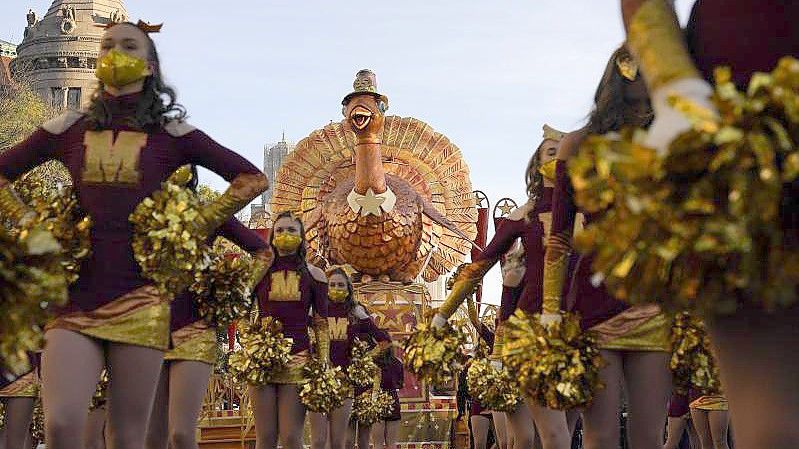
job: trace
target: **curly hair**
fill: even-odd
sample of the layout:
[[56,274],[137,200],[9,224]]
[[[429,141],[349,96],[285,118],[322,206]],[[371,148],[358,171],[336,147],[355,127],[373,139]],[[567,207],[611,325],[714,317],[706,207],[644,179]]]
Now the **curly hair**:
[[[133,121],[130,125],[146,131],[155,131],[162,128],[170,120],[184,120],[187,114],[184,107],[176,102],[176,91],[164,82],[160,67],[160,59],[154,42],[147,33],[142,32],[149,45],[148,61],[152,64],[152,74],[145,79],[141,94]],[[105,90],[103,81],[98,81],[98,87],[92,96],[87,113],[88,124],[96,130],[110,128],[114,113],[113,107],[107,103],[103,95]],[[123,22],[114,26],[124,25],[137,26],[131,22]]]

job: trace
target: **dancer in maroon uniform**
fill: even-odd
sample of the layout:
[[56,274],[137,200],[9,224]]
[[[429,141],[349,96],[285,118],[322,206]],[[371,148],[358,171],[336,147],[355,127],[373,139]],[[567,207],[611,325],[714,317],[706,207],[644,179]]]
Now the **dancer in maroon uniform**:
[[[113,24],[102,37],[97,68],[100,84],[87,113],[69,111],[43,125],[23,142],[0,155],[0,211],[20,223],[30,220],[32,214],[12,190],[9,183],[34,167],[55,158],[69,169],[81,208],[92,217],[94,225],[91,231],[92,255],[81,266],[80,277],[69,289],[69,302],[47,327],[42,365],[43,394],[47,444],[49,449],[82,449],[88,405],[105,363],[111,371],[108,416],[112,446],[118,449],[143,449],[147,422],[169,336],[169,304],[142,274],[131,249],[132,227],[128,217],[137,205],[154,192],[180,165],[195,164],[211,169],[232,184],[219,199],[205,207],[195,224],[206,236],[269,186],[266,177],[252,164],[181,120],[186,114],[174,101],[174,91],[163,84],[156,48],[148,33],[159,30],[142,22]],[[36,230],[47,239],[46,230]]]
[[688,396],[679,394],[674,392],[671,397],[668,407],[667,434],[667,438],[662,449],[679,449],[680,443],[686,430],[688,431],[690,444],[692,449],[699,449],[699,441],[691,419]]
[[289,365],[283,371],[271,374],[271,384],[250,388],[250,394],[254,402],[257,440],[256,447],[260,449],[276,449],[279,437],[283,447],[287,449],[302,449],[303,427],[306,411],[300,400],[298,386],[303,379],[302,368],[310,356],[309,327],[313,326],[316,337],[318,355],[326,364],[329,357],[328,306],[328,288],[326,274],[317,267],[307,264],[304,231],[304,227],[300,219],[287,211],[277,216],[273,226],[270,243],[275,253],[275,259],[267,274],[257,288],[260,316],[273,318],[281,323],[283,335],[293,340]]
[[[330,335],[330,357],[332,366],[341,368],[345,372],[351,361],[350,357],[355,337],[377,342],[371,353],[378,354],[388,349],[391,340],[387,332],[377,327],[365,308],[355,301],[352,283],[345,270],[339,266],[327,271],[328,279],[328,295],[329,301],[327,318]],[[320,413],[310,413],[311,433],[311,449],[325,449],[329,439],[330,449],[344,449],[346,444],[353,399],[349,396],[342,406],[334,410],[327,416]]]
[[[186,292],[171,302],[171,326],[172,348],[164,355],[165,363],[162,371],[148,428],[147,449],[197,449],[196,432],[197,422],[207,390],[209,381],[219,350],[216,338],[217,329],[201,319],[195,306],[193,293]],[[268,243],[236,219],[230,219],[217,230],[216,235],[223,237],[255,257],[252,286],[259,282],[271,262],[271,251]]]
[[[720,0],[699,0],[694,4],[686,35],[682,33],[672,5],[667,0],[621,0],[630,48],[639,62],[652,97],[655,119],[646,142],[649,146],[665,151],[673,139],[691,126],[682,114],[669,105],[668,96],[678,94],[713,109],[709,99],[713,89],[707,84],[716,66],[730,66],[733,82],[744,89],[753,73],[771,71],[783,55],[799,58],[799,3],[794,1]],[[729,400],[738,449],[767,447],[775,449],[794,448],[799,445],[799,428],[794,424],[799,415],[799,384],[795,381],[799,370],[799,354],[794,349],[799,341],[799,308],[796,304],[777,313],[768,313],[758,304],[758,298],[745,297],[736,313],[707,320],[726,395]],[[780,220],[791,244],[795,244],[799,205],[799,182],[785,187]],[[778,413],[763,413],[767,410],[778,410]]]
[[[548,241],[545,260],[543,322],[547,323],[560,318],[556,313],[562,306],[563,284],[571,282],[568,309],[580,313],[581,327],[596,334],[605,364],[599,374],[604,387],[595,393],[592,403],[583,411],[584,441],[587,449],[616,448],[619,441],[619,413],[621,406],[621,388],[626,389],[630,414],[628,435],[632,446],[638,449],[661,449],[663,442],[663,424],[666,420],[667,403],[671,390],[671,376],[669,368],[670,346],[670,322],[655,304],[631,307],[611,296],[602,284],[593,279],[590,254],[581,254],[571,280],[567,280],[567,266],[571,251],[571,241],[577,211],[566,166],[568,160],[575,154],[586,134],[603,134],[629,126],[647,127],[652,115],[645,84],[629,62],[633,59],[623,46],[612,55],[596,93],[594,110],[585,129],[566,135],[559,146],[552,209],[552,230]],[[586,216],[588,223],[596,217]]]
[[39,395],[39,380],[38,376],[40,357],[39,353],[29,353],[28,357],[31,368],[28,372],[9,381],[10,374],[0,369],[0,401],[5,402],[5,424],[0,435],[0,448],[18,448],[26,447],[25,442],[30,439],[30,427],[35,402]]
[[[476,283],[480,281],[487,271],[504,256],[508,256],[503,266],[503,291],[492,357],[500,361],[505,338],[503,324],[518,308],[531,315],[541,312],[543,285],[545,241],[551,219],[551,212],[555,155],[563,133],[545,125],[542,142],[528,164],[526,175],[528,201],[506,218],[498,219],[495,224],[496,234],[479,257],[462,270],[450,294],[441,307],[434,323],[439,322],[451,316]],[[508,438],[514,440],[514,447],[525,448],[532,447],[537,426],[543,447],[547,449],[567,449],[570,445],[570,426],[565,413],[561,411],[551,410],[528,401],[528,407],[522,407],[514,414],[493,412],[495,426],[501,426],[503,415],[507,416],[509,432]],[[521,241],[521,250],[516,254],[509,254],[517,239]],[[576,421],[576,412],[569,414],[572,421]],[[534,419],[536,426],[531,425]],[[532,412],[533,420],[529,419]]]
[[404,382],[404,372],[402,362],[397,358],[393,354],[391,349],[383,352],[376,362],[381,369],[380,388],[390,394],[393,400],[392,410],[378,421],[372,425],[371,433],[374,449],[397,449],[398,434],[401,418],[401,405],[398,392],[403,388]]

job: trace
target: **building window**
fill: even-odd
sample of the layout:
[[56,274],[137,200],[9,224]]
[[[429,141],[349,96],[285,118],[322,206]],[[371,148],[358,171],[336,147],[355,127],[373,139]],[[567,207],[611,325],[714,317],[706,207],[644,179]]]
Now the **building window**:
[[52,87],[51,90],[51,104],[53,108],[60,109],[64,107],[64,98],[63,89],[59,87]]
[[81,88],[68,88],[67,99],[67,107],[73,109],[79,109],[81,104]]

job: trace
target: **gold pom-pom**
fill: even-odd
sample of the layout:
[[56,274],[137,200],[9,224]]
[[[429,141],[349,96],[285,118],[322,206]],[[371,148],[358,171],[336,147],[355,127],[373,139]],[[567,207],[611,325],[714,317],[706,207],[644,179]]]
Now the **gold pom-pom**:
[[45,435],[44,416],[43,407],[41,399],[37,399],[34,406],[29,429],[31,437],[31,439],[39,444],[45,443]]
[[467,371],[467,383],[470,396],[475,399],[486,409],[501,412],[513,412],[518,406],[521,400],[518,382],[506,367],[499,368],[492,366],[490,360],[482,358],[473,360]]
[[285,368],[290,360],[290,354],[292,346],[292,340],[283,336],[281,323],[271,317],[266,317],[261,320],[251,324],[244,321],[239,321],[239,336],[240,348],[231,353],[228,361],[231,374],[240,382],[255,386],[267,385],[272,374],[280,371]]
[[58,242],[62,248],[59,260],[65,271],[69,283],[73,283],[78,279],[81,262],[89,257],[91,253],[91,232],[92,222],[89,216],[81,210],[77,197],[71,186],[61,187],[43,186],[47,179],[38,176],[33,172],[29,172],[14,183],[14,188],[35,213],[33,219],[29,221],[19,230],[20,238],[25,238],[28,233],[35,228],[48,231]]
[[670,364],[673,375],[675,389],[682,394],[687,394],[690,388],[698,390],[703,394],[721,394],[719,371],[714,358],[710,350],[710,342],[703,321],[687,313],[680,313],[675,316],[671,337],[672,353]]
[[340,367],[328,367],[321,363],[318,359],[314,358],[307,363],[303,369],[304,380],[300,387],[300,399],[307,409],[313,412],[326,414],[341,406],[345,400],[346,388],[343,381],[344,375]]
[[61,249],[43,246],[39,247],[32,241],[37,238],[31,233],[15,238],[0,225],[0,315],[3,321],[0,331],[0,363],[14,374],[21,374],[29,370],[29,361],[26,353],[41,349],[42,343],[43,326],[49,318],[48,305],[64,305],[67,300],[67,278],[63,266],[60,262]]
[[580,327],[579,317],[575,314],[563,313],[561,321],[545,326],[540,323],[538,315],[529,316],[522,311],[517,311],[506,323],[506,340],[504,348],[505,361],[518,380],[525,395],[541,405],[552,409],[563,410],[585,406],[591,402],[594,392],[601,387],[599,372],[603,364],[595,339],[590,332],[583,332]]
[[449,324],[441,328],[434,328],[429,320],[417,327],[416,332],[406,339],[404,351],[406,368],[419,378],[434,386],[443,386],[451,383],[463,367],[465,357],[461,350],[462,346],[467,342],[465,333]]
[[185,169],[180,169],[163,184],[161,188],[139,204],[129,218],[134,230],[132,244],[135,259],[141,267],[143,275],[152,281],[161,293],[171,298],[180,293],[192,284],[196,272],[204,269],[209,262],[207,238],[196,224],[200,217],[200,211],[203,203],[196,193],[185,187]]
[[5,404],[4,402],[0,402],[0,429],[2,429],[5,425]]
[[374,361],[369,352],[368,342],[356,338],[353,344],[351,354],[351,362],[347,369],[347,375],[350,385],[357,387],[364,387],[372,385],[374,379],[378,377],[380,373],[380,369]]
[[799,243],[796,238],[797,212],[796,182],[799,171],[799,60],[786,56],[770,74],[753,74],[747,92],[738,92],[727,69],[717,69],[714,100],[718,118],[686,98],[674,97],[669,101],[692,122],[694,128],[675,139],[665,156],[640,145],[642,131],[626,130],[620,134],[589,137],[569,167],[577,204],[588,213],[602,215],[575,238],[579,250],[595,254],[593,270],[601,275],[613,295],[630,303],[658,302],[669,310],[724,314],[736,311],[740,297],[761,303],[769,311],[794,303],[799,279]]
[[377,388],[373,388],[358,395],[354,400],[351,415],[351,420],[362,424],[368,426],[382,419],[391,413],[394,403],[392,396],[384,390]]
[[214,326],[225,326],[246,316],[253,306],[253,296],[248,285],[250,276],[251,258],[245,254],[237,257],[228,257],[218,253],[208,267],[195,275],[195,280],[190,289],[196,294],[194,302],[200,315],[205,321]]
[[95,410],[101,408],[106,405],[107,399],[107,395],[109,383],[109,373],[108,369],[104,369],[101,374],[101,376],[96,388],[95,392],[92,398],[89,410]]

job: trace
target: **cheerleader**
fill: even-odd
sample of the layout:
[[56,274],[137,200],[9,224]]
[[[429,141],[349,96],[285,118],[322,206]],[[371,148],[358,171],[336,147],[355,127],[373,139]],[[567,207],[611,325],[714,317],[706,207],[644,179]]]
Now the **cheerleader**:
[[12,376],[0,369],[0,399],[5,405],[5,424],[0,435],[0,447],[10,448],[25,447],[26,441],[30,440],[30,426],[35,402],[39,395],[39,380],[38,376],[40,357],[39,353],[28,353],[30,369],[27,373],[16,377],[13,381],[8,379]]
[[[162,371],[148,428],[147,449],[197,449],[196,426],[219,349],[216,337],[217,330],[202,320],[194,304],[194,294],[186,292],[172,301],[170,323],[172,347],[165,355]],[[260,281],[271,262],[271,251],[268,243],[236,219],[230,219],[218,229],[216,235],[223,237],[254,256],[252,279],[247,282],[252,287]]]
[[[715,110],[709,100],[713,90],[706,80],[711,80],[716,66],[730,66],[732,81],[743,90],[754,73],[771,71],[783,56],[799,57],[799,3],[790,1],[765,2],[754,0],[699,0],[695,2],[685,35],[681,32],[673,6],[665,0],[622,0],[621,4],[630,47],[638,60],[651,94],[656,118],[644,144],[665,152],[675,137],[691,127],[685,117],[670,106],[668,99],[672,94],[681,95],[710,110]],[[799,411],[799,385],[796,380],[799,369],[799,354],[794,349],[799,341],[799,307],[795,304],[776,313],[765,311],[757,297],[741,294],[738,311],[728,316],[711,317],[707,322],[726,393],[734,413],[736,444],[741,449],[761,448],[787,449],[799,446],[799,428],[795,424]],[[799,183],[783,186],[783,203],[779,218],[786,237],[782,243],[795,248],[797,243]],[[779,413],[764,413],[764,410],[779,410]]]
[[[484,408],[480,402],[475,398],[468,394],[468,385],[466,391],[469,398],[469,423],[474,449],[486,449],[492,421],[492,413],[501,414],[498,412],[492,412]],[[460,377],[459,375],[459,382],[465,384],[468,382],[467,377],[468,367],[476,358],[481,357],[487,352],[482,348],[485,346],[492,349],[494,343],[495,333],[487,326],[479,320],[477,311],[473,306],[471,300],[469,303],[469,318],[478,333],[479,339],[475,355],[476,356],[468,361]],[[503,428],[501,431],[497,430],[496,434],[502,433],[503,437],[504,449],[507,449],[507,441],[503,421]]]
[[[42,368],[42,387],[48,449],[83,449],[87,409],[103,367],[108,364],[111,374],[108,409],[111,446],[117,449],[142,449],[163,357],[169,341],[169,303],[142,274],[131,247],[133,228],[128,218],[137,205],[161,187],[161,183],[183,164],[197,164],[212,170],[232,184],[220,198],[204,207],[194,224],[198,232],[208,235],[268,187],[268,180],[255,166],[183,121],[186,111],[176,104],[174,90],[164,84],[156,47],[149,35],[161,28],[141,23],[111,23],[102,36],[96,73],[100,83],[87,112],[68,111],[48,122],[21,143],[0,154],[0,212],[18,223],[28,222],[34,213],[14,194],[10,183],[26,172],[49,160],[59,160],[69,170],[80,206],[94,220],[91,232],[92,255],[82,263],[79,279],[69,287],[69,302],[46,328]],[[45,229],[36,227],[33,232],[40,239],[53,239]]]
[[[327,318],[330,335],[330,360],[333,367],[340,367],[345,373],[349,366],[353,343],[356,338],[377,343],[370,353],[376,356],[389,348],[391,340],[387,332],[377,327],[366,309],[355,301],[352,283],[344,268],[335,267],[327,272],[328,280],[328,297],[329,301]],[[334,410],[327,416],[320,413],[310,413],[311,433],[312,437],[311,442],[312,449],[326,449],[329,440],[330,449],[344,449],[347,441],[350,415],[352,409],[353,399],[348,397],[342,406]]]
[[[577,211],[567,170],[567,162],[577,151],[586,134],[603,134],[629,126],[646,127],[652,118],[646,87],[628,51],[623,47],[615,51],[607,65],[594,99],[595,105],[585,129],[565,136],[558,149],[552,209],[552,230],[548,241],[545,260],[543,313],[541,319],[546,324],[560,319],[564,284],[571,283],[565,308],[579,313],[582,330],[591,330],[597,337],[605,365],[600,372],[600,379],[604,387],[595,393],[592,403],[583,411],[584,441],[587,449],[614,448],[618,446],[620,429],[619,415],[623,388],[627,392],[629,415],[628,435],[631,446],[637,449],[661,449],[663,442],[663,424],[666,420],[666,408],[671,389],[671,376],[669,368],[670,346],[670,323],[656,305],[631,307],[611,296],[602,284],[595,281],[592,271],[590,254],[581,254],[571,279],[567,280],[572,235]],[[596,217],[586,217],[589,222]]]
[[705,395],[701,395],[697,392],[691,391],[690,415],[698,436],[701,443],[701,449],[729,449],[728,440],[728,435],[730,420],[730,416],[728,403],[725,397],[717,394]]
[[[543,140],[528,164],[526,175],[528,201],[509,216],[495,223],[496,234],[483,252],[460,272],[449,295],[433,320],[434,325],[441,326],[453,313],[487,272],[505,255],[509,255],[517,239],[521,241],[520,250],[503,265],[503,292],[492,356],[500,366],[505,339],[503,324],[518,308],[529,314],[541,313],[544,261],[544,242],[548,231],[545,227],[550,221],[552,201],[555,155],[563,133],[544,125]],[[530,402],[527,407],[520,407],[515,414],[493,413],[495,428],[502,429],[507,418],[509,429],[508,438],[514,438],[513,448],[532,448],[536,426],[544,449],[568,449],[570,445],[569,423],[564,412],[549,409]],[[499,429],[496,435],[502,447],[503,438]]]
[[326,364],[329,356],[328,307],[328,287],[326,275],[322,270],[306,262],[306,247],[304,226],[301,220],[288,211],[277,215],[272,229],[270,245],[274,251],[275,259],[257,290],[260,318],[270,317],[280,322],[284,336],[292,339],[291,360],[281,372],[271,373],[269,385],[251,386],[249,391],[254,403],[257,449],[277,449],[278,437],[285,449],[303,449],[303,427],[306,411],[300,399],[298,385],[303,379],[302,369],[310,356],[309,326],[313,328],[316,338],[318,355]]
[[691,419],[688,396],[674,392],[671,397],[668,407],[668,416],[666,433],[668,437],[662,449],[679,449],[682,438],[687,429],[691,448],[694,449],[699,449],[698,438]]
[[391,349],[381,352],[376,362],[380,368],[380,388],[391,396],[393,400],[393,404],[391,410],[378,421],[372,425],[371,432],[374,449],[397,449],[398,434],[401,418],[401,406],[398,391],[404,387],[404,371],[402,362],[394,355]]

